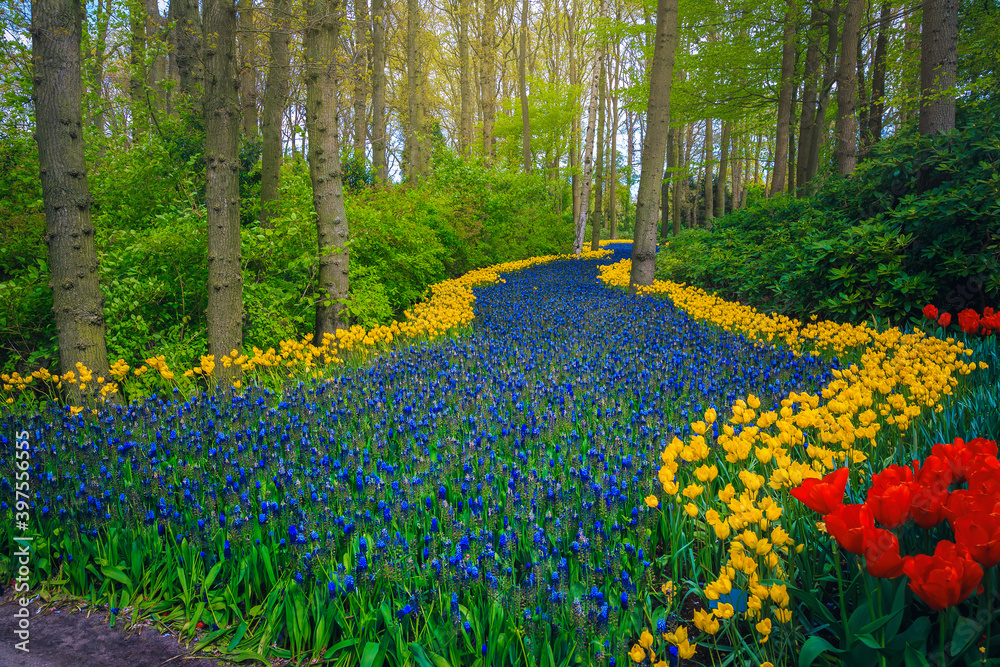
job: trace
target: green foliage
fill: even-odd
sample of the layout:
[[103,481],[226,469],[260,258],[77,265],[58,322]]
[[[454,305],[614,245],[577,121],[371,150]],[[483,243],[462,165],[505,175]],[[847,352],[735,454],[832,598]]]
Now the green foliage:
[[898,323],[929,302],[946,311],[995,304],[1000,296],[1000,132],[996,102],[983,101],[967,105],[960,111],[958,130],[934,139],[908,131],[875,145],[851,178],[831,180],[810,198],[752,198],[744,209],[715,221],[714,231],[687,232],[669,242],[657,269],[660,277],[699,285],[768,310],[800,316],[813,313],[833,319],[859,321],[873,316]]

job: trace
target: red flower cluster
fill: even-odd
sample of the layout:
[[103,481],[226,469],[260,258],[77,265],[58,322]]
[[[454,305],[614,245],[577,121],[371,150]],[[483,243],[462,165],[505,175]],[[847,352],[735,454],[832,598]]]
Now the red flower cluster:
[[[908,466],[890,465],[874,476],[864,504],[842,504],[848,476],[848,468],[842,468],[819,480],[808,480],[791,491],[792,495],[811,509],[824,515],[827,529],[845,551],[864,556],[867,571],[874,577],[895,578],[905,573],[910,578],[909,587],[932,608],[941,609],[959,604],[977,587],[985,569],[997,566],[1000,561],[1000,465],[997,442],[977,438],[968,442],[962,440],[934,445],[931,455]],[[954,533],[954,541],[939,541],[933,555],[901,556],[898,537],[890,530],[904,525],[910,518],[923,529],[931,529],[947,519]]]
[[[978,333],[985,336],[995,333],[1000,333],[1000,312],[996,312],[993,308],[985,307],[981,315],[972,308],[967,308],[961,311],[957,317],[958,326],[965,334],[972,335]],[[938,309],[931,304],[927,304],[922,310],[924,317],[930,320],[936,320],[939,325],[946,328],[951,324],[952,316],[947,312],[939,315]]]

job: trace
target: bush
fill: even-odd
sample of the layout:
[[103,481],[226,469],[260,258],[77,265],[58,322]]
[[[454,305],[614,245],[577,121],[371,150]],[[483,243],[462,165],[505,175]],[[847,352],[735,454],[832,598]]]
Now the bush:
[[940,137],[921,136],[912,129],[876,144],[850,178],[828,181],[811,198],[795,199],[787,196],[752,200],[742,210],[716,220],[714,230],[689,232],[665,244],[668,251],[657,269],[660,277],[699,285],[773,311],[799,316],[813,313],[834,319],[856,321],[875,316],[898,324],[928,302],[955,312],[969,306],[995,305],[1000,297],[1000,133],[1000,102],[982,101],[960,108],[958,129]]

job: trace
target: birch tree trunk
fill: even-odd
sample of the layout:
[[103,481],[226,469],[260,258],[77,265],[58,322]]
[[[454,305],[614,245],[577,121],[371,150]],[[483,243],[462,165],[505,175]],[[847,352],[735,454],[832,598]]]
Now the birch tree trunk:
[[594,210],[591,220],[592,229],[591,238],[591,250],[598,250],[603,219],[604,207],[604,185],[605,145],[605,116],[606,80],[607,76],[605,59],[602,57],[600,76],[598,104],[597,134],[595,139],[597,152],[594,179],[596,183],[596,190],[594,200]]
[[349,263],[348,228],[343,195],[338,133],[337,102],[338,90],[335,55],[339,34],[341,7],[338,0],[306,0],[306,26],[303,41],[305,60],[305,81],[307,90],[306,121],[310,178],[313,189],[313,203],[317,218],[318,288],[313,344],[319,346],[328,335],[333,336],[336,330],[345,326],[344,303],[348,296]]
[[642,165],[637,202],[629,293],[636,294],[638,287],[651,284],[655,276],[656,228],[659,188],[659,182],[662,177],[666,144],[669,127],[669,110],[677,27],[677,0],[657,0],[656,31],[650,77],[650,86],[647,110],[647,125],[642,152]]
[[584,243],[587,217],[589,213],[595,132],[601,64],[603,58],[600,49],[598,49],[591,78],[590,95],[587,130],[583,155],[583,168],[579,212],[577,219],[574,244],[574,254],[581,255]]

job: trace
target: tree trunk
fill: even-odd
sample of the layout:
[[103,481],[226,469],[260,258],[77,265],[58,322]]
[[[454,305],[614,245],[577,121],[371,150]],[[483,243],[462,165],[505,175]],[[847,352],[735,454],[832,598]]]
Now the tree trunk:
[[305,80],[307,89],[306,122],[308,137],[308,159],[316,221],[318,249],[318,288],[313,345],[322,345],[325,335],[333,335],[337,329],[345,327],[344,302],[348,296],[349,263],[348,230],[343,194],[336,109],[337,91],[336,51],[341,17],[339,0],[306,0],[306,27],[303,40],[303,48],[306,61]]
[[525,173],[531,173],[531,152],[530,143],[531,135],[526,78],[527,44],[528,30],[528,0],[522,0],[521,25],[519,40],[519,58],[518,63],[519,73],[519,91],[522,121],[522,152],[523,168]]
[[726,214],[726,206],[725,189],[727,178],[727,173],[729,158],[729,147],[732,123],[728,121],[724,121],[722,127],[722,134],[720,144],[720,159],[718,177],[716,182],[714,212],[718,218]]
[[683,169],[683,138],[681,134],[681,128],[673,128],[674,137],[673,150],[667,154],[673,157],[673,164],[671,165],[672,191],[672,204],[671,208],[673,228],[673,236],[679,235],[681,228],[682,200],[681,202],[681,179],[680,174]]
[[239,86],[244,136],[251,140],[258,136],[258,97],[255,73],[256,35],[254,24],[254,13],[253,0],[239,0],[238,32],[239,36],[240,78]]
[[606,77],[607,77],[605,60],[602,56],[600,72],[597,131],[595,140],[597,153],[596,157],[595,174],[596,188],[594,202],[594,211],[591,218],[592,227],[591,242],[591,250],[598,250],[601,231],[603,222],[604,200],[605,124]]
[[[583,249],[587,217],[589,213],[591,184],[593,164],[593,153],[595,137],[595,130],[601,73],[603,66],[603,50],[598,46],[593,69],[590,87],[588,121],[583,159],[583,171],[579,211],[576,224],[574,247],[574,253],[579,256]],[[601,16],[603,17],[606,0],[602,0],[601,7]]]
[[[204,0],[204,42],[210,46],[205,51],[205,87],[203,101],[203,117],[206,137],[205,144],[208,280],[207,316],[209,353],[219,360],[242,348],[243,286],[241,257],[239,177],[239,151],[240,111],[238,95],[238,68],[236,48],[237,16],[235,0]],[[239,367],[220,363],[216,366],[224,380],[238,377]]]
[[904,24],[903,51],[902,61],[907,65],[916,64],[916,69],[906,67],[903,71],[904,75],[902,85],[905,95],[905,103],[901,105],[900,114],[903,122],[912,122],[917,116],[917,111],[919,107],[920,85],[920,78],[917,72],[920,68],[921,36],[921,22],[918,13],[922,7],[922,3],[917,0],[910,3]]
[[481,28],[481,76],[482,114],[483,126],[482,130],[483,142],[483,152],[488,164],[492,164],[494,156],[494,130],[496,99],[496,76],[495,65],[496,49],[493,41],[495,30],[495,0],[484,0],[484,9]]
[[202,30],[201,19],[198,8],[198,0],[170,0],[169,9],[169,18],[174,25],[171,48],[171,70],[176,73],[179,84],[179,96],[178,103],[172,105],[175,111],[186,102],[193,105],[199,102],[202,83],[202,57],[201,48]]
[[771,193],[772,197],[785,191],[788,164],[788,142],[790,127],[793,89],[794,85],[796,46],[795,42],[798,11],[794,0],[787,0],[787,7],[784,24],[781,69],[781,84],[778,101],[775,153]]
[[866,137],[869,144],[878,143],[881,139],[883,124],[885,104],[885,86],[887,53],[892,7],[891,0],[883,0],[881,9],[872,70],[871,100]]
[[[581,193],[581,180],[578,172],[580,148],[580,122],[578,113],[574,113],[571,123],[571,133],[569,151],[569,165],[571,173],[571,192],[574,226],[580,217]],[[576,6],[577,0],[573,0],[573,12],[567,12],[568,47],[570,55],[569,72],[571,86],[578,86],[577,57],[577,49],[575,29]]]
[[858,55],[857,51],[861,17],[862,0],[847,0],[843,32],[841,42],[837,81],[837,118],[835,135],[835,150],[839,175],[846,176],[853,172],[856,164],[857,132],[856,106],[857,84],[856,62]]
[[164,83],[166,78],[167,58],[164,47],[167,35],[167,27],[166,18],[160,15],[157,0],[146,0],[147,22],[146,26],[147,44],[154,40],[162,43],[157,45],[156,54],[147,72],[147,79],[146,84],[152,98],[150,108],[150,113],[163,113],[166,109],[166,90]]
[[368,36],[369,25],[368,6],[367,0],[355,0],[356,77],[354,92],[354,142],[353,149],[355,162],[359,165],[364,163],[365,159],[367,132],[367,115],[366,111],[369,59]]
[[33,0],[31,10],[31,24],[35,125],[44,208],[53,305],[62,375],[71,371],[79,376],[78,362],[94,373],[93,385],[76,384],[71,394],[73,401],[79,403],[82,396],[98,390],[96,377],[109,377],[102,295],[99,279],[94,227],[91,218],[92,197],[88,185],[82,126],[82,90],[81,51],[84,4],[78,0]]
[[[796,143],[794,129],[794,125],[790,124],[789,130],[788,153],[787,178],[786,189],[789,194],[794,194],[796,187]],[[792,108],[790,114],[790,119],[794,119],[796,116],[795,100],[798,94],[798,84],[796,83],[793,89],[793,95]]]
[[[617,140],[618,118],[618,101],[617,94],[609,95],[611,106],[610,122],[608,124],[608,147],[605,152],[606,160],[610,165],[607,170],[608,180],[607,196],[608,206],[608,221],[611,239],[616,237],[617,221]],[[616,56],[615,76],[611,86],[611,90],[617,90],[620,61]]]
[[800,197],[808,193],[805,188],[809,159],[815,123],[819,122],[817,115],[819,66],[821,54],[820,47],[820,31],[823,25],[822,20],[823,16],[820,10],[820,0],[813,0],[811,8],[803,80],[803,92],[799,128],[798,159],[796,169],[796,195]]
[[146,34],[145,30],[146,18],[145,6],[133,1],[128,4],[130,40],[129,59],[130,63],[129,72],[129,95],[132,120],[132,135],[133,141],[137,141],[139,136],[145,133],[147,128],[144,99],[145,95],[144,84],[146,79],[145,64],[144,66]]
[[459,141],[460,147],[460,154],[465,157],[469,157],[473,130],[473,105],[471,91],[471,76],[470,72],[468,22],[470,9],[468,0],[459,0],[459,36],[458,40],[460,67],[460,85],[461,111]]
[[384,0],[372,0],[372,17],[373,21],[372,36],[372,132],[373,170],[377,183],[384,184],[388,182],[388,174],[386,154],[385,91],[385,20],[386,16]]
[[273,219],[277,213],[279,200],[280,171],[283,153],[282,138],[282,118],[289,91],[289,57],[290,25],[289,0],[273,0],[270,25],[269,44],[269,64],[265,86],[262,123],[262,161],[260,194],[261,200],[260,225],[265,228],[273,228]]
[[422,156],[420,154],[422,147],[420,136],[422,129],[422,120],[420,112],[419,89],[419,58],[417,53],[416,40],[419,23],[419,7],[418,0],[407,0],[407,51],[407,85],[408,115],[406,141],[408,172],[408,180],[411,185],[418,185],[421,175]]
[[[839,42],[839,24],[840,6],[836,3],[840,0],[835,0],[827,16],[827,46],[825,56],[823,83],[819,100],[812,136],[809,141],[810,148],[805,175],[806,182],[812,181],[818,172],[820,152],[827,139],[828,125],[826,119],[826,114],[830,99],[830,91],[837,78],[837,68],[836,55]],[[805,158],[804,154],[800,160]]]
[[104,66],[106,51],[108,26],[110,18],[110,0],[107,4],[102,0],[98,0],[97,17],[97,39],[92,48],[93,54],[90,73],[93,84],[92,94],[96,104],[91,111],[91,119],[97,135],[101,138],[100,156],[103,157],[106,143],[104,139],[105,127],[105,117],[103,93]]
[[659,182],[662,178],[664,157],[669,127],[669,108],[677,28],[677,0],[658,0],[656,16],[656,31],[650,75],[650,85],[647,109],[647,126],[643,145],[641,162],[642,166],[638,193],[629,290],[629,294],[635,294],[640,286],[652,284],[655,276],[656,228],[659,188]]
[[[863,34],[859,30],[857,57],[857,118],[860,142],[862,147],[868,144],[866,138],[868,127],[868,114],[870,101],[867,93],[866,82],[866,63],[867,57],[864,50],[864,43]],[[863,20],[867,23],[867,17],[863,16]]]
[[705,142],[704,150],[705,154],[704,197],[704,223],[707,228],[711,228],[711,221],[714,217],[714,204],[713,169],[714,152],[713,137],[713,119],[706,119]]
[[919,111],[919,133],[927,135],[947,132],[955,127],[955,95],[953,88],[957,69],[958,0],[925,0],[923,7],[921,47],[921,105]]

